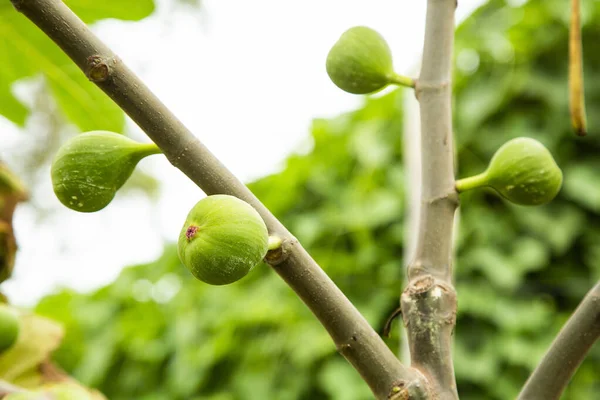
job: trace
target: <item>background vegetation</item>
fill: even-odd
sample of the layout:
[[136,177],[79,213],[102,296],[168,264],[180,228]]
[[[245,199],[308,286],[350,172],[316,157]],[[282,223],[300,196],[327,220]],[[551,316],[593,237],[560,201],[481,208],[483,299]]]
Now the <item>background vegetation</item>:
[[[600,125],[600,2],[584,2],[584,43],[587,105],[591,133],[583,140],[571,134],[567,100],[567,6],[564,1],[533,0],[521,6],[511,6],[504,0],[492,0],[461,25],[456,36],[455,121],[460,177],[480,172],[496,149],[512,137],[527,136],[540,140],[551,150],[564,172],[564,187],[558,198],[548,205],[534,208],[512,206],[491,193],[475,192],[462,195],[455,270],[459,304],[455,349],[456,369],[461,399],[513,399],[560,327],[600,275],[600,141],[597,129]],[[68,334],[54,359],[84,383],[99,388],[111,399],[172,399],[249,400],[262,399],[359,400],[371,398],[370,391],[341,357],[317,321],[276,274],[263,265],[239,283],[225,287],[211,287],[195,280],[180,264],[173,244],[168,244],[162,257],[153,263],[126,268],[115,282],[89,295],[66,291],[42,299],[36,311],[64,323]],[[378,330],[396,306],[404,277],[402,258],[404,235],[405,189],[401,138],[403,91],[397,90],[378,98],[368,98],[361,109],[332,119],[314,121],[311,132],[314,147],[308,154],[290,156],[283,171],[250,184],[252,190],[292,232]],[[597,345],[579,370],[563,398],[567,399],[592,399],[600,390],[600,349]],[[398,349],[398,329],[388,343]]]

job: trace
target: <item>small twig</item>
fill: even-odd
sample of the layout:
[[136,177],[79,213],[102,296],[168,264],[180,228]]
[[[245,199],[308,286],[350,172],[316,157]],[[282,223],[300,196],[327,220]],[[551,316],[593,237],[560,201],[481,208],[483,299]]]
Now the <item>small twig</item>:
[[382,332],[382,336],[388,338],[390,335],[392,324],[393,322],[397,317],[402,315],[402,310],[401,306],[400,306],[392,312],[392,313],[387,319],[383,328]]
[[545,355],[526,383],[517,400],[558,400],[579,366],[593,345],[600,337],[600,280],[588,293],[563,327]]
[[298,295],[328,331],[340,352],[362,376],[378,399],[387,399],[394,387],[401,381],[414,400],[426,398],[426,383],[424,377],[416,369],[404,367],[365,319],[290,233],[250,191],[205,147],[113,52],[91,32],[87,26],[60,0],[12,0],[15,7],[35,24],[67,54],[91,80],[118,104],[149,136],[163,151],[169,161],[183,172],[207,194],[227,194],[235,196],[251,204],[263,218],[271,235],[277,235],[282,239],[281,254],[284,258],[274,257],[273,268]]

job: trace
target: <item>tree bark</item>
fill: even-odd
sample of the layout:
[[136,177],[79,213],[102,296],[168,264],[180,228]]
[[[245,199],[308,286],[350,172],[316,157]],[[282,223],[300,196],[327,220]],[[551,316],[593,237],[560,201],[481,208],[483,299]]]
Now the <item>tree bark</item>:
[[455,212],[458,205],[458,195],[455,189],[451,96],[451,73],[454,32],[454,13],[456,6],[456,0],[428,0],[424,46],[420,77],[416,83],[416,95],[420,105],[421,135],[421,201],[419,225],[415,255],[408,267],[409,283],[401,297],[404,322],[407,327],[412,366],[418,369],[428,378],[438,399],[451,400],[458,399],[452,356],[452,336],[456,320],[456,294],[452,282],[452,240]]
[[594,344],[600,337],[600,280],[588,293],[554,340],[546,354],[527,381],[517,400],[558,400],[577,369]]

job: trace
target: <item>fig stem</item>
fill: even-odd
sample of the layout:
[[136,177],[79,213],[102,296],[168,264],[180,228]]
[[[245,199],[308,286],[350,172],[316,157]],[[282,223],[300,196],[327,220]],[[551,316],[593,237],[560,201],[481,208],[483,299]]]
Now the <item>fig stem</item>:
[[481,187],[488,186],[488,181],[487,172],[483,172],[483,173],[473,176],[465,178],[459,179],[455,184],[456,189],[459,193]]
[[152,143],[147,143],[149,144],[140,144],[138,150],[138,154],[140,157],[140,159],[151,155],[158,154],[162,153],[162,151],[156,144]]
[[268,251],[275,250],[281,247],[282,243],[282,239],[279,236],[273,235],[268,237]]
[[390,84],[395,84],[399,86],[403,86],[413,88],[415,88],[415,80],[409,77],[408,77],[394,73],[393,75],[389,77]]

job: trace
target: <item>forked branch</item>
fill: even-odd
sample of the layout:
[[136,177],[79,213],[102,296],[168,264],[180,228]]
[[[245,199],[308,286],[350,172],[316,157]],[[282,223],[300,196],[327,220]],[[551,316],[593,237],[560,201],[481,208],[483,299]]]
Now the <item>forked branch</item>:
[[279,254],[268,256],[267,260],[312,311],[332,337],[339,351],[355,368],[369,385],[378,399],[385,399],[403,392],[412,399],[426,398],[425,392],[427,384],[423,376],[417,370],[404,367],[359,312],[308,254],[291,234],[241,182],[219,162],[211,152],[201,143],[194,136],[111,50],[95,36],[81,20],[60,0],[12,0],[15,7],[43,31],[78,65],[80,69],[123,109],[147,134],[162,150],[170,162],[182,171],[207,194],[227,194],[235,196],[251,204],[260,214],[267,224],[270,234],[279,236],[284,241]]
[[407,330],[412,366],[423,372],[430,381],[439,399],[448,400],[458,399],[452,356],[452,336],[456,319],[456,294],[452,282],[452,239],[455,211],[458,205],[458,196],[455,189],[451,96],[451,75],[454,34],[454,22],[455,0],[428,0],[423,56],[420,76],[416,84],[416,95],[420,105],[421,139],[421,201],[419,227],[414,258],[408,265],[409,283],[401,297],[402,311]]

